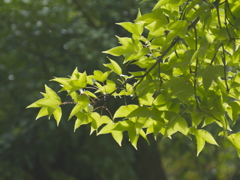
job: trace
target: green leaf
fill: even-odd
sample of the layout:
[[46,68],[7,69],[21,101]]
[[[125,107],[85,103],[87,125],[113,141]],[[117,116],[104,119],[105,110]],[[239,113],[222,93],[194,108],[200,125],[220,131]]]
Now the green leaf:
[[58,126],[60,122],[62,115],[62,111],[61,107],[58,107],[53,113],[53,115],[56,121],[57,125]]
[[122,74],[122,70],[120,66],[114,61],[112,59],[108,58],[109,59],[111,63],[107,64],[104,64],[105,67],[107,67],[115,72],[116,74],[121,75]]
[[136,117],[147,117],[147,118],[151,117],[152,113],[150,109],[148,107],[144,106],[140,107],[139,107],[131,112],[131,113],[126,116],[127,118]]
[[137,142],[139,138],[139,133],[138,135],[134,127],[133,129],[133,126],[130,126],[130,128],[128,130],[129,139],[133,147],[137,150]]
[[137,136],[139,134],[140,130],[142,130],[143,127],[147,121],[149,117],[137,117],[136,120],[135,127]]
[[103,127],[97,134],[98,135],[111,133],[116,126],[117,124],[116,125],[113,121],[112,123],[109,123],[104,126]]
[[237,152],[239,157],[240,157],[240,132],[239,132],[235,134],[232,134],[227,137],[230,142],[232,142],[232,143],[236,149]]
[[163,105],[166,104],[167,100],[167,98],[165,94],[159,94],[154,101],[154,105],[157,106]]
[[183,20],[179,20],[174,22],[173,22],[168,25],[168,28],[170,31],[167,36],[166,41],[167,43],[172,41],[176,36],[183,37],[184,37],[187,31],[187,30],[189,23],[187,21]]
[[218,146],[217,142],[215,140],[209,132],[205,130],[201,129],[197,129],[193,127],[190,129],[190,133],[194,135],[195,135],[197,143],[197,157],[203,149],[205,145],[205,142],[207,142],[211,144],[216,145]]
[[217,143],[211,134],[207,131],[202,129],[200,129],[197,131],[198,135],[199,136],[207,142],[211,144],[219,146],[218,145]]
[[204,113],[197,111],[195,111],[191,113],[192,121],[192,126],[197,127],[202,121],[205,116],[205,114],[202,114]]
[[236,148],[240,149],[240,132],[237,132],[239,133],[229,135],[228,138],[233,144]]
[[42,93],[44,97],[45,98],[40,99],[28,106],[27,107],[27,108],[40,107],[47,107],[56,108],[61,104],[61,100],[60,98],[55,91],[54,91],[46,85],[45,86],[46,95],[45,93]]
[[147,131],[146,134],[149,134],[154,133],[154,138],[157,139],[157,135],[158,135],[161,129],[166,127],[165,124],[165,123],[154,120],[155,121],[151,121],[151,123],[149,123],[147,127]]
[[79,95],[77,102],[77,103],[72,110],[68,119],[69,120],[76,114],[83,109],[90,103],[89,99],[87,95]]
[[42,107],[39,112],[36,118],[36,120],[40,118],[41,117],[49,115],[48,114],[48,107]]
[[203,123],[202,127],[204,127],[209,124],[211,124],[216,121],[215,120],[214,118],[210,116],[206,116],[204,119],[204,123]]
[[203,38],[202,42],[201,40],[200,48],[198,50],[198,57],[202,59],[204,59],[204,58],[206,55],[207,51],[209,47],[209,43],[207,39],[205,38]]
[[96,99],[98,99],[98,97],[93,93],[89,91],[85,90],[84,93],[85,94],[92,97]]
[[45,86],[45,91],[48,97],[48,98],[55,99],[60,102],[61,102],[61,99],[60,98],[55,91],[50,88],[46,85]]
[[131,143],[134,147],[136,150],[137,148],[137,143],[139,136],[140,135],[136,134],[135,123],[129,120],[125,120],[127,121],[119,121],[117,122],[115,127],[112,129],[116,131],[120,131],[122,132],[127,131],[129,136],[129,139]]
[[171,120],[168,122],[167,127],[165,132],[164,137],[169,137],[173,134],[177,132],[180,132],[186,136],[187,136],[187,135],[189,131],[188,125],[185,119],[179,116],[173,116]]
[[121,130],[114,130],[114,128],[115,128],[117,124],[116,124],[112,122],[113,123],[109,123],[104,126],[100,131],[99,133],[98,131],[98,135],[102,134],[106,134],[111,133],[114,139],[119,145],[120,147],[121,145],[121,144],[123,137],[123,131]]
[[236,72],[232,80],[231,84],[231,88],[233,88],[233,89],[240,86],[240,73],[238,72],[237,74]]
[[97,131],[100,126],[104,124],[112,123],[112,120],[107,116],[101,116],[96,112],[94,112],[90,114],[91,119],[92,117],[92,122],[91,126],[93,129],[90,134],[94,132],[95,131]]
[[87,76],[85,71],[84,73],[80,74],[79,72],[79,76],[78,79],[75,79],[75,78],[68,81],[68,83],[70,86],[70,88],[68,88],[64,87],[68,90],[70,90],[69,93],[72,93],[74,91],[85,88],[87,85]]
[[235,124],[237,120],[240,113],[240,102],[239,101],[235,101],[230,104],[231,108],[231,114],[228,115],[232,118],[233,121],[233,124]]
[[78,127],[79,128],[82,124],[82,122],[85,120],[78,119],[75,121],[74,128],[74,133]]
[[154,6],[153,10],[154,10],[161,7],[161,6],[166,4],[170,2],[172,0],[159,0],[157,4]]
[[123,137],[123,133],[120,131],[112,131],[111,133],[114,139],[119,145],[119,146],[123,146],[121,145]]
[[[210,6],[208,5],[202,4],[204,5],[202,5],[195,11],[194,12],[191,16],[189,20],[190,21],[192,21],[196,18],[200,16],[201,16],[202,13],[207,13],[210,8]],[[196,0],[198,1],[200,0]]]
[[66,86],[68,85],[68,81],[71,79],[68,78],[55,78],[50,81],[54,81]]
[[120,107],[119,107],[115,113],[114,115],[114,119],[117,118],[126,117],[133,111],[139,107],[136,105],[125,105]]
[[210,86],[211,86],[213,80],[217,77],[223,77],[224,75],[224,67],[220,65],[215,66],[211,65],[208,66],[208,67],[203,70],[203,71],[198,74],[198,77],[202,77],[203,79],[203,84],[205,91],[208,91]]
[[148,140],[147,136],[144,130],[141,129],[139,133],[141,137],[142,137],[146,140],[148,144],[150,144]]
[[203,149],[205,145],[205,143],[204,139],[196,135],[197,147],[197,155],[198,157],[200,153]]
[[120,23],[115,23],[121,26],[131,33],[132,33],[133,37],[133,38],[138,39],[140,39],[141,35],[143,32],[143,30],[144,22],[138,22],[134,23],[128,22],[124,22]]
[[106,80],[111,72],[112,71],[107,71],[103,73],[103,72],[99,70],[95,70],[94,73],[93,77],[92,75],[91,77],[96,80],[102,82],[106,81]]
[[30,105],[28,106],[27,107],[27,108],[38,107],[48,107],[55,108],[61,104],[61,102],[57,101],[59,100],[47,98],[43,98],[43,99],[38,100]]
[[228,61],[228,66],[239,65],[240,53],[240,47],[238,47],[238,48],[233,54],[233,56],[232,56],[230,61]]
[[74,128],[74,132],[75,132],[77,128],[78,128],[82,125],[90,123],[90,121],[85,121],[91,119],[86,117],[88,116],[84,113],[80,112],[79,111],[76,115],[77,118],[75,122]]
[[79,79],[80,75],[80,74],[77,67],[76,67],[73,72],[70,78],[71,80],[74,79]]
[[109,94],[116,90],[116,86],[115,82],[111,81],[112,80],[107,80],[106,83],[106,85],[102,86],[102,85],[98,83],[94,83],[97,85],[98,89],[95,93],[102,92],[100,93],[107,95],[105,94]]
[[189,79],[181,77],[175,77],[177,78],[172,78],[166,83],[166,87],[171,89],[171,94],[177,97],[183,102],[187,104],[189,103],[189,98],[194,95],[194,88],[192,83]]
[[109,54],[115,56],[119,56],[130,53],[134,53],[135,51],[135,49],[133,45],[129,44],[125,47],[126,46],[118,46],[110,49],[106,51],[103,51],[103,53]]

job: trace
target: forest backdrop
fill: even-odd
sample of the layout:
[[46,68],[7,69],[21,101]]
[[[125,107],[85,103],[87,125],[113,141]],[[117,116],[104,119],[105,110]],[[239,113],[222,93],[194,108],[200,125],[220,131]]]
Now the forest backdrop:
[[[166,139],[162,142],[152,141],[150,147],[146,142],[139,140],[139,150],[135,150],[126,140],[120,148],[109,135],[96,137],[94,133],[89,137],[89,127],[83,127],[73,133],[74,121],[67,122],[67,115],[57,129],[55,122],[51,120],[47,122],[45,117],[34,122],[37,111],[33,110],[25,110],[26,106],[33,102],[36,98],[40,98],[39,91],[43,91],[43,85],[55,76],[63,76],[70,75],[75,67],[80,71],[90,73],[96,69],[104,70],[102,64],[108,62],[106,55],[101,52],[117,45],[115,35],[127,37],[128,33],[114,23],[135,20],[139,6],[142,12],[149,12],[155,3],[148,2],[140,4],[136,1],[126,0],[119,2],[108,0],[79,1],[63,0],[55,1],[5,0],[0,3],[1,30],[0,35],[0,79],[1,83],[0,90],[1,107],[0,112],[0,180],[11,179],[62,179],[66,180],[83,179],[107,179],[111,180],[130,179],[156,179],[175,179],[179,176],[183,179],[238,179],[240,175],[238,171],[240,164],[235,150],[230,143],[220,140],[221,149],[214,146],[207,145],[199,157],[196,157],[196,146],[192,141],[176,134],[173,140]],[[57,89],[57,85],[51,82],[51,87]],[[66,105],[65,112],[70,111]]]

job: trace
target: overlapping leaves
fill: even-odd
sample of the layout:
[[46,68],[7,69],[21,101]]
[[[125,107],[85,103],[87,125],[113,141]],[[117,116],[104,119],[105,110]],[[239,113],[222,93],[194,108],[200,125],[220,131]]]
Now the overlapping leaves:
[[[137,149],[137,142],[140,136],[148,141],[147,135],[152,133],[156,139],[158,134],[162,134],[163,138],[172,138],[175,133],[179,132],[186,136],[196,138],[197,148],[197,156],[202,151],[206,142],[217,146],[215,131],[211,132],[204,129],[209,124],[216,123],[221,129],[218,133],[227,137],[233,144],[239,153],[238,133],[229,135],[229,131],[238,119],[239,112],[240,90],[239,59],[240,55],[239,26],[236,20],[238,16],[240,5],[230,1],[205,1],[159,0],[155,6],[152,12],[143,15],[139,12],[138,16],[134,23],[128,22],[117,23],[130,33],[132,37],[117,37],[121,45],[103,52],[115,56],[123,56],[125,64],[134,64],[143,70],[136,72],[129,72],[128,75],[122,75],[123,71],[117,62],[109,58],[110,63],[104,65],[111,70],[104,72],[97,70],[91,75],[80,73],[76,69],[70,78],[58,78],[52,79],[62,85],[61,91],[66,91],[71,98],[74,106],[68,118],[76,117],[75,130],[83,124],[91,124],[91,133],[96,131],[98,135],[111,133],[117,144],[121,145],[124,131],[128,132],[129,139],[132,145]],[[59,124],[61,116],[61,110],[60,105],[64,104],[54,91],[46,86],[46,92],[43,99],[37,101],[28,107],[41,107],[38,118],[48,114],[49,118],[53,114]],[[111,113],[104,114],[96,110],[100,108],[108,110],[106,103],[109,97],[120,97],[129,96],[138,100],[137,105],[125,101],[125,105],[120,106],[112,116]],[[110,73],[114,73],[117,80],[111,78]]]

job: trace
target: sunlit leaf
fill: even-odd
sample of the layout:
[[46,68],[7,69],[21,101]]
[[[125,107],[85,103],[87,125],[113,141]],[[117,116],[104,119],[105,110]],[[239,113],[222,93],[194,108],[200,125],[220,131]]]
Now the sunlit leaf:
[[86,124],[90,123],[85,121],[90,118],[87,118],[87,115],[84,113],[80,112],[79,111],[76,115],[77,118],[74,125],[74,133],[78,127],[79,128],[81,125]]
[[123,135],[121,131],[112,131],[111,133],[116,142],[120,145],[118,146],[123,146],[121,144],[123,139]]
[[127,106],[123,106],[119,107],[117,111],[115,112],[114,117],[115,118],[126,117],[134,110],[138,108],[138,106],[136,105],[125,105]]
[[95,70],[94,73],[93,77],[92,75],[91,77],[96,80],[102,82],[104,82],[108,77],[111,72],[112,71],[107,71],[103,73],[103,72],[99,70]]
[[149,111],[149,108],[145,106],[141,106],[143,107],[139,107],[131,112],[131,113],[126,116],[127,117],[129,118],[134,117],[148,117],[146,118],[151,117],[151,113],[152,113],[150,109]]
[[49,115],[48,114],[48,107],[42,107],[39,112],[36,118],[36,120],[40,118],[41,117]]
[[60,122],[62,115],[62,111],[61,107],[58,107],[53,113],[53,115],[56,121],[57,125],[58,126]]
[[200,130],[197,130],[198,135],[207,142],[211,144],[219,146],[218,145],[217,143],[211,134],[207,131],[202,129],[198,129]]
[[189,130],[188,125],[185,119],[179,116],[173,116],[169,123],[168,124],[165,132],[164,137],[168,137],[177,132],[181,132],[182,134],[187,135]]
[[116,74],[121,75],[122,73],[122,69],[121,68],[116,62],[109,58],[109,59],[111,63],[109,64],[105,64],[103,65],[109,68],[115,72]]
[[205,145],[205,140],[199,136],[197,135],[196,134],[197,148],[197,157],[203,149]]
[[80,95],[78,98],[77,104],[76,104],[72,110],[68,119],[70,120],[74,115],[83,109],[90,103],[89,99],[87,95]]
[[232,134],[227,137],[229,141],[233,142],[232,143],[235,147],[237,151],[239,158],[240,156],[240,132],[239,132],[235,134]]

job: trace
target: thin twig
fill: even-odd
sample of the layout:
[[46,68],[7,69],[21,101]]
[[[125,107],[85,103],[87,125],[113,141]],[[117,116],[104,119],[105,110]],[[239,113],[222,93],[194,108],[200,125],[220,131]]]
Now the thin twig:
[[226,62],[225,49],[223,43],[222,46],[223,55],[222,59],[224,67],[224,80],[226,87],[227,92],[229,92],[229,87],[227,81],[227,71]]

